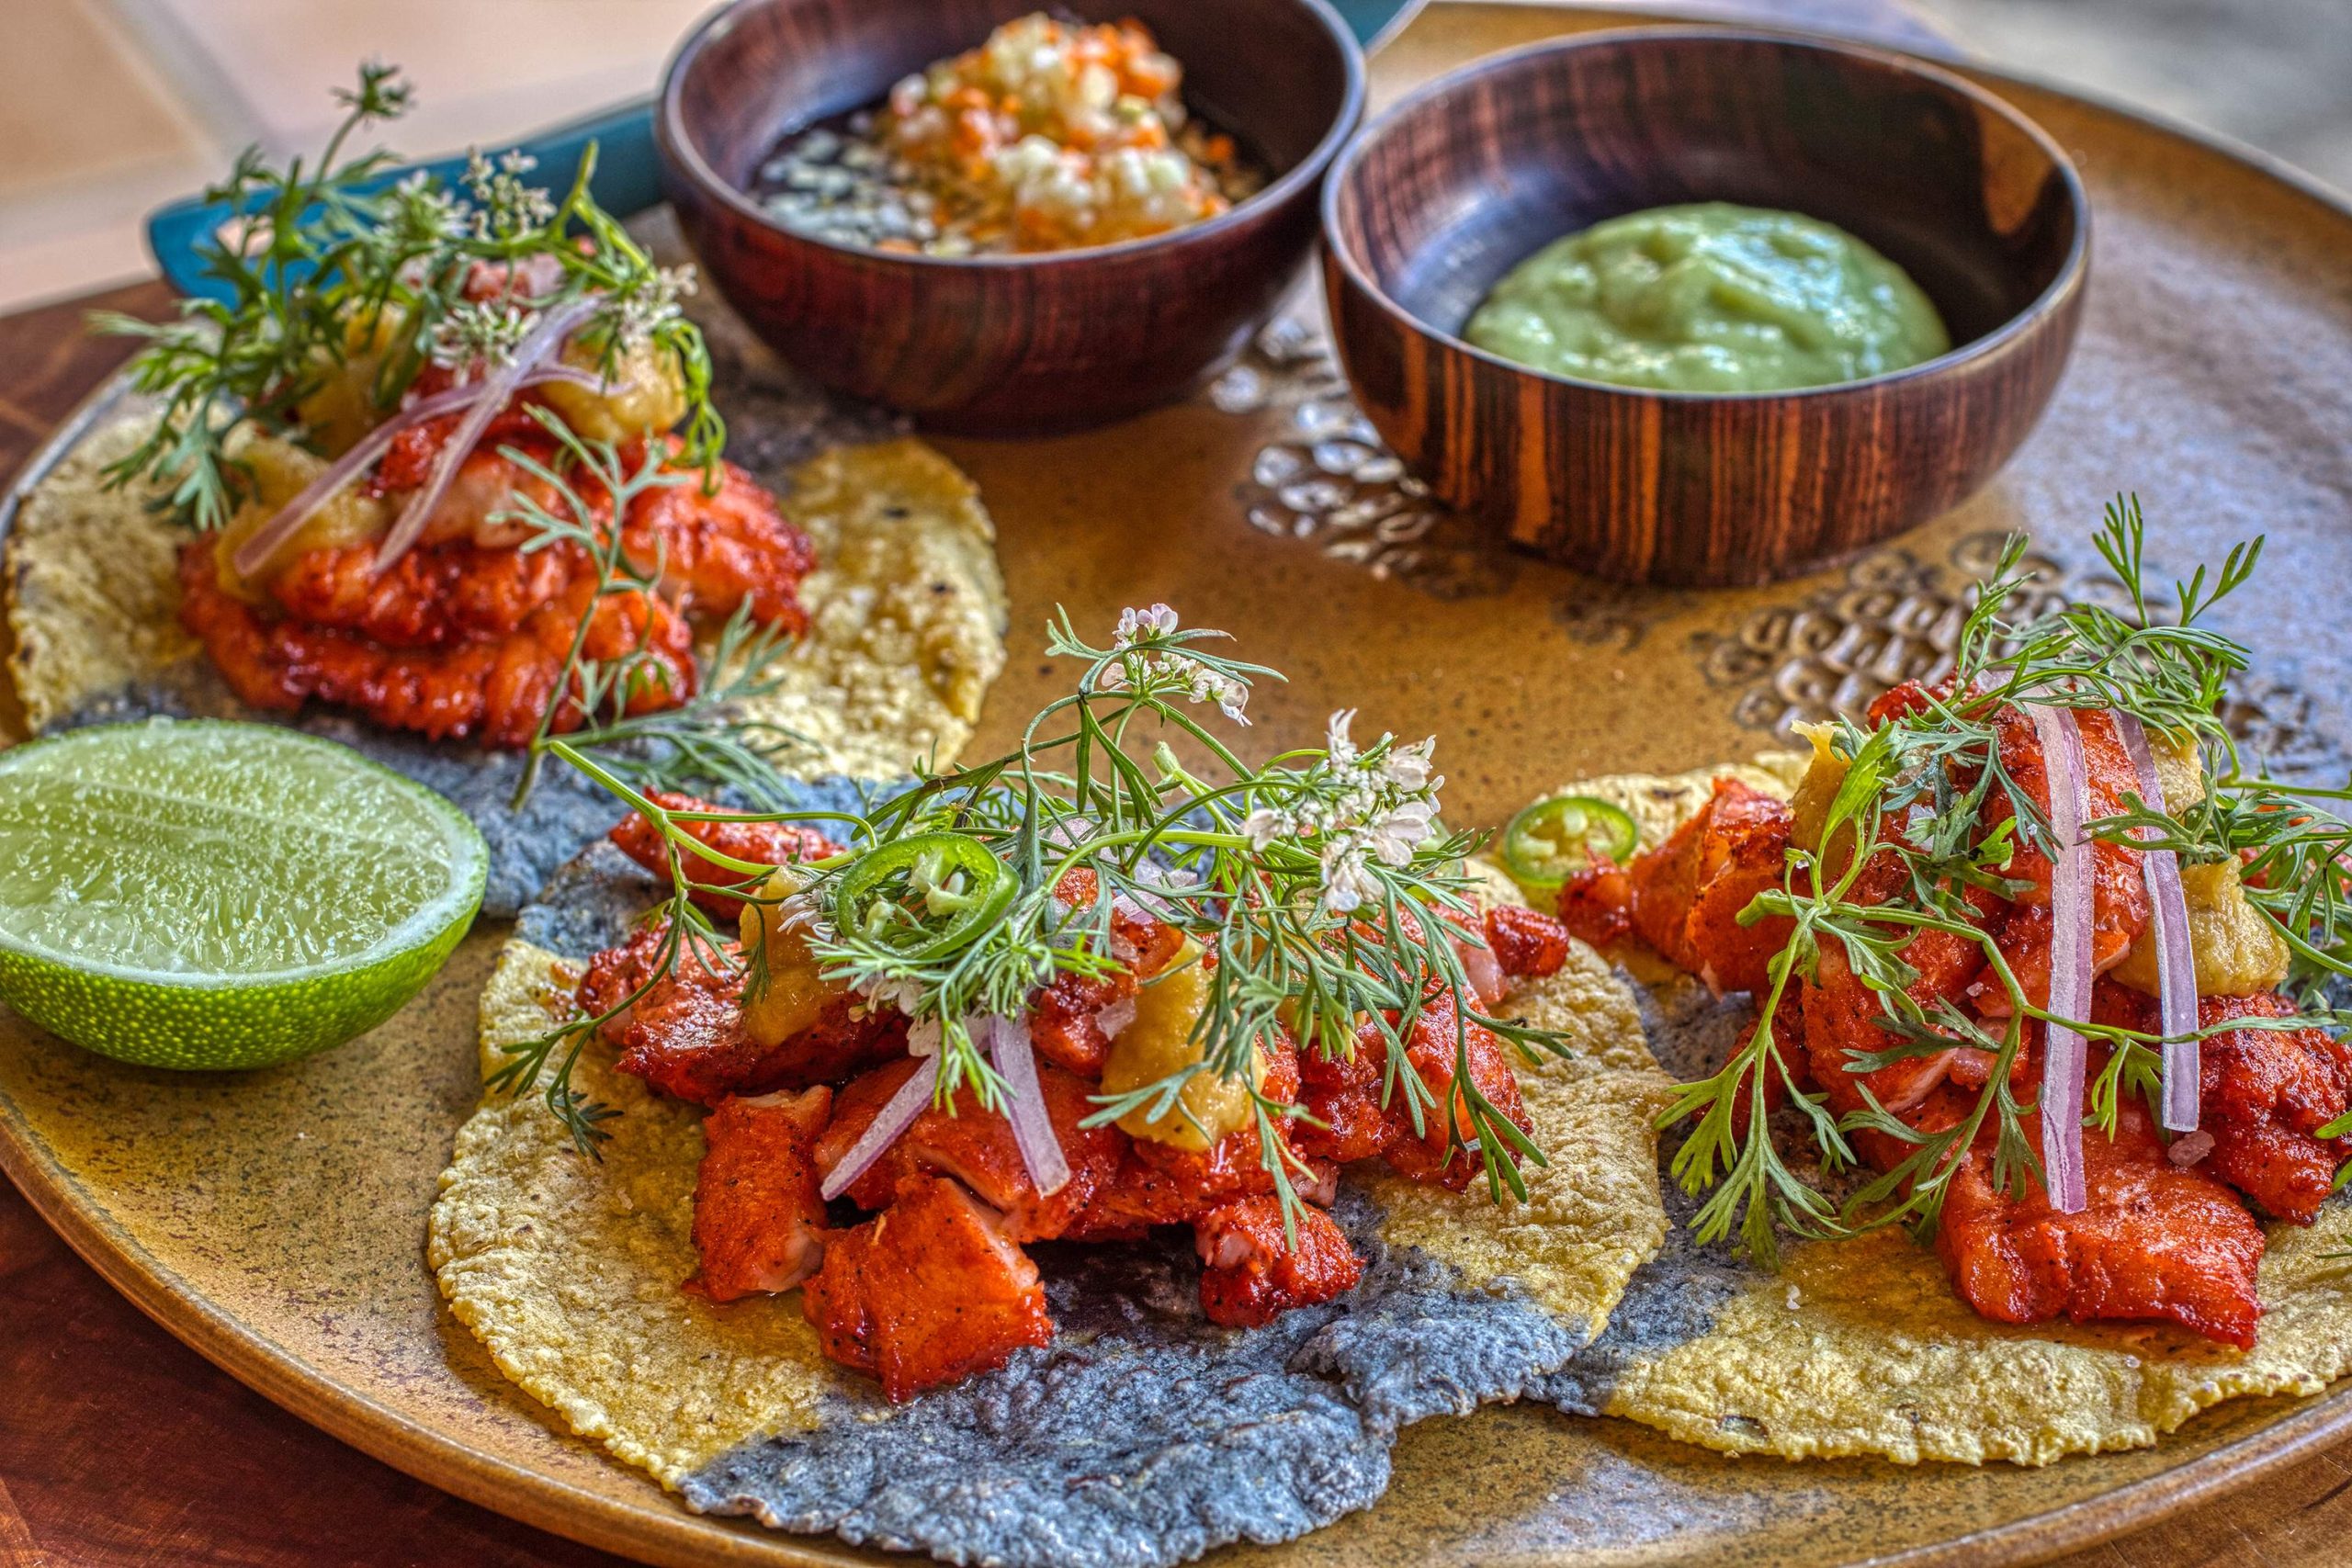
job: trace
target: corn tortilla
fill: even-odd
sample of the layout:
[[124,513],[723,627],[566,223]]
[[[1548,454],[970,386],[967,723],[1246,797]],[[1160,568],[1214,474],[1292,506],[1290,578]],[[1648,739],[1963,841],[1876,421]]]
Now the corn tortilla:
[[[1602,1325],[1624,1281],[1663,1233],[1649,1122],[1666,1081],[1645,1054],[1630,993],[1586,952],[1555,987],[1515,998],[1521,1011],[1563,1021],[1588,1055],[1521,1072],[1553,1166],[1530,1172],[1534,1202],[1496,1213],[1480,1192],[1458,1197],[1353,1171],[1333,1213],[1365,1260],[1364,1281],[1341,1302],[1295,1310],[1258,1330],[1219,1330],[1201,1316],[1190,1238],[1038,1250],[1059,1333],[1053,1347],[893,1408],[869,1380],[823,1362],[793,1294],[715,1307],[678,1290],[694,1270],[690,1201],[702,1144],[697,1110],[650,1096],[592,1043],[581,1065],[582,1090],[624,1111],[601,1162],[581,1159],[537,1098],[490,1094],[459,1135],[432,1216],[429,1258],[453,1311],[513,1380],[581,1435],[680,1492],[690,1507],[965,1561],[1045,1564],[1078,1557],[1152,1568],[1235,1540],[1285,1540],[1377,1500],[1397,1428],[1416,1418],[1538,1392]],[[617,938],[655,893],[650,880],[605,845],[571,864],[522,916],[481,1003],[484,1072],[504,1061],[499,1043],[541,1032],[564,1015],[577,964]],[[1627,1202],[1659,1214],[1650,1232],[1625,1223]]]
[[[2266,1311],[2256,1348],[2243,1353],[2162,1325],[1999,1325],[1978,1316],[1959,1299],[1935,1254],[1897,1232],[1790,1246],[1777,1275],[1692,1241],[1686,1227],[1696,1203],[1669,1190],[1676,1229],[1660,1256],[1635,1279],[1606,1333],[1545,1391],[1566,1409],[1630,1418],[1704,1448],[1793,1459],[1872,1455],[1908,1464],[1928,1461],[2046,1464],[2067,1455],[2149,1446],[2199,1411],[2232,1396],[2315,1393],[2352,1368],[2352,1260],[2326,1257],[2352,1247],[2352,1201],[2339,1194],[2311,1228],[2274,1224],[2257,1282]],[[1660,978],[1645,999],[1657,1056],[1678,1076],[1712,1073],[1754,1012],[1742,999],[1718,1004],[1691,978]],[[1726,774],[1785,797],[1803,760],[1770,757],[1754,768],[1731,767],[1666,778],[1623,776],[1570,786],[1624,805],[1643,819],[1645,845],[1654,844],[1704,803],[1712,779]]]

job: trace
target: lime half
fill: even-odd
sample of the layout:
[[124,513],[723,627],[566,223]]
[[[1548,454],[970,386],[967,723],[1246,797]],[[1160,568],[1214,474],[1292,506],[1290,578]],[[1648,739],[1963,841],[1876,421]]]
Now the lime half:
[[0,998],[45,1029],[95,1051],[136,1063],[179,1068],[241,1068],[274,1064],[343,1043],[390,1018],[437,969],[469,926],[483,893],[488,854],[479,830],[447,800],[341,745],[285,728],[248,724],[161,719],[83,729],[0,753]]

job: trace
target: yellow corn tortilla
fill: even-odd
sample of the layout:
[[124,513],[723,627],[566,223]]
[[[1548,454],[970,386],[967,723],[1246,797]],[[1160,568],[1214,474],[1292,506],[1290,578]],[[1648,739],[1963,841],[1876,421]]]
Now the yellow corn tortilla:
[[144,487],[103,489],[102,469],[134,450],[151,426],[148,417],[135,413],[97,427],[32,491],[19,510],[6,544],[7,615],[15,639],[8,664],[29,728],[36,733],[70,716],[87,699],[122,688],[200,654],[199,644],[179,625],[176,554],[185,534],[149,508],[155,492]]
[[[580,1433],[674,1489],[694,1470],[755,1434],[808,1427],[837,1378],[793,1296],[754,1298],[718,1308],[679,1289],[698,1267],[691,1237],[694,1188],[704,1146],[698,1109],[650,1092],[640,1080],[610,1070],[610,1052],[591,1046],[574,1077],[583,1095],[618,1110],[601,1162],[580,1157],[538,1095],[490,1096],[460,1131],[430,1220],[428,1259],[456,1317],[481,1339],[503,1371]],[[578,971],[551,953],[519,940],[509,942],[481,999],[484,1077],[507,1060],[498,1046],[539,1036],[568,1014]]]
[[[1575,1055],[1534,1063],[1513,1056],[1521,1095],[1546,1164],[1521,1162],[1529,1199],[1494,1206],[1483,1181],[1460,1194],[1384,1172],[1363,1179],[1383,1211],[1382,1238],[1443,1260],[1471,1280],[1511,1284],[1582,1338],[1600,1335],[1634,1271],[1657,1253],[1668,1232],[1657,1180],[1656,1120],[1671,1084],[1649,1053],[1633,991],[1590,947],[1576,942],[1566,963],[1552,976],[1517,981],[1502,1005],[1504,1014],[1566,1035]],[[1526,903],[1498,866],[1482,865],[1488,897],[1498,902]]]
[[[990,520],[969,479],[928,444],[907,438],[824,453],[792,470],[784,506],[816,543],[820,567],[801,585],[810,630],[783,660],[781,688],[754,704],[757,716],[786,727],[811,743],[786,759],[797,771],[888,779],[952,761],[968,738],[985,691],[1003,664],[1007,608]],[[177,624],[176,551],[185,533],[148,506],[152,491],[104,489],[100,470],[142,439],[153,414],[136,409],[92,432],[28,499],[7,543],[8,615],[16,644],[8,668],[34,731],[72,716],[95,699],[142,683],[204,655]]]
[[2150,1446],[2198,1412],[2232,1396],[2316,1393],[2352,1368],[2352,1262],[2323,1256],[2352,1247],[2352,1206],[2338,1197],[2311,1228],[2274,1224],[2257,1283],[2266,1310],[2256,1348],[2245,1353],[2158,1325],[2005,1325],[1979,1317],[1957,1297],[1934,1251],[1891,1232],[1792,1247],[1778,1277],[1757,1271],[1716,1314],[1711,1333],[1630,1363],[1602,1409],[1721,1452],[1777,1454],[1791,1459],[1876,1455],[1900,1462],[2005,1461],[2040,1466],[2069,1455]]
[[[1597,1370],[1582,1404],[1718,1451],[1804,1458],[1874,1455],[1906,1463],[1932,1461],[2045,1464],[2070,1454],[2148,1446],[2200,1410],[2232,1396],[2315,1393],[2352,1368],[2352,1259],[2325,1257],[2352,1247],[2352,1201],[2339,1195],[2310,1228],[2274,1224],[2258,1285],[2266,1311],[2256,1348],[2245,1354],[2169,1327],[2145,1325],[2008,1326],[1979,1317],[1958,1298],[1934,1252],[1896,1231],[1790,1247],[1778,1275],[1739,1263],[1678,1235],[1633,1286],[1613,1331],[1587,1354]],[[1623,805],[1642,821],[1645,845],[1654,845],[1706,801],[1713,779],[1728,774],[1785,798],[1805,759],[1779,757],[1667,778],[1620,776],[1569,786]],[[1736,1280],[1703,1331],[1675,1340],[1658,1326],[1726,1268]],[[1715,1062],[1674,1062],[1686,1074],[1712,1071]],[[1646,1214],[1629,1209],[1628,1224],[1646,1224]]]

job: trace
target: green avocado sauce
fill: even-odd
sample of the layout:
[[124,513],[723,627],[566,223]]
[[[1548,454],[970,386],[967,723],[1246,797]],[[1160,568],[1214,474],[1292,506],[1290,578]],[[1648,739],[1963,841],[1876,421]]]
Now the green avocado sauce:
[[1630,387],[1695,392],[1775,391],[1853,381],[1916,365],[1948,351],[1951,339],[1932,303],[1904,271],[1868,244],[1835,226],[1799,215],[1718,202],[1663,207],[1612,219],[1544,246],[1503,276],[1464,330],[1469,343],[1510,360],[1555,374]]

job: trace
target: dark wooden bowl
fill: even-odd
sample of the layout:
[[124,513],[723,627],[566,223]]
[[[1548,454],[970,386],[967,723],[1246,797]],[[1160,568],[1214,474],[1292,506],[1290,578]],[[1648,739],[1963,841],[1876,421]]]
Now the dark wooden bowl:
[[900,76],[977,45],[995,26],[1039,8],[1037,0],[740,0],[693,32],[669,66],[655,122],[665,186],[686,237],[723,296],[793,365],[837,389],[913,413],[929,427],[981,434],[1030,434],[1101,424],[1180,395],[1238,346],[1274,309],[1315,239],[1318,184],[1363,113],[1363,61],[1352,36],[1324,0],[1057,0],[1057,7],[1092,21],[1138,17],[1184,67],[1187,103],[1266,164],[1273,176],[1264,190],[1215,220],[1162,236],[1069,253],[953,259],[886,254],[791,233],[745,195],[746,186],[780,135],[880,99]]
[[[1976,491],[2008,457],[2041,413],[2076,335],[2088,264],[2088,205],[2075,172],[2052,139],[1997,98],[1951,74],[1894,55],[1768,34],[1661,28],[1592,34],[1499,55],[1442,79],[1382,118],[1340,157],[1325,191],[1326,286],[1340,351],[1359,403],[1389,443],[1448,502],[1504,525],[1513,539],[1570,565],[1622,581],[1714,584],[1762,581],[1882,539],[1949,509]],[[1956,347],[1925,365],[1853,383],[1778,394],[1689,394],[1630,389],[1532,371],[1470,346],[1455,334],[1498,277],[1543,244],[1603,219],[1659,205],[1716,199],[1798,211],[1843,226],[1906,268],[1941,311]]]

